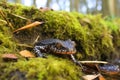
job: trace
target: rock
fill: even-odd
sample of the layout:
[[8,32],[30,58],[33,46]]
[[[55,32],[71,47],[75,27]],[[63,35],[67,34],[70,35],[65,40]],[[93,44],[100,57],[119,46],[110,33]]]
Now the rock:
[[5,62],[12,61],[16,62],[18,59],[18,58],[15,54],[7,53],[8,54],[4,54],[3,53],[2,58]]

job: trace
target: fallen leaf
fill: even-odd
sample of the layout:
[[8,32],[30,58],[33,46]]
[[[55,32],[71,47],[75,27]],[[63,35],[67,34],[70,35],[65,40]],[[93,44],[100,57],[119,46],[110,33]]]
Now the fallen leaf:
[[3,54],[2,57],[4,61],[17,61],[18,57],[14,54],[6,53],[7,54]]
[[19,28],[12,33],[14,33],[18,31],[26,29],[31,28],[44,23],[45,22],[42,22],[36,21],[32,23],[24,26],[20,28]]
[[88,75],[82,76],[84,80],[94,80],[96,78],[100,76],[100,74],[95,74],[91,75]]
[[99,77],[99,80],[106,80],[101,74]]
[[32,58],[36,56],[32,55],[34,54],[27,50],[23,50],[19,52],[20,55],[27,58]]

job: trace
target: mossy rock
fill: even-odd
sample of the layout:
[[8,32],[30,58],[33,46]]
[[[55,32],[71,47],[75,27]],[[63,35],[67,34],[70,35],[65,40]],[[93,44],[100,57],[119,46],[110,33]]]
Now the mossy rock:
[[0,74],[1,78],[0,79],[4,80],[5,79],[15,80],[19,78],[19,80],[62,80],[60,79],[65,80],[78,80],[80,79],[82,74],[81,71],[80,67],[76,66],[75,64],[70,61],[66,59],[59,58],[51,56],[49,56],[48,59],[41,58],[37,58],[29,59],[28,61],[24,59],[22,60],[17,61],[19,62],[10,62],[6,63],[1,61],[0,68]]
[[[16,39],[21,43],[26,44],[33,45],[34,42],[38,35],[39,36],[40,36],[39,40],[49,38],[56,38],[65,40],[67,39],[71,39],[75,41],[77,45],[76,47],[78,52],[77,56],[78,55],[84,58],[88,58],[91,57],[99,59],[101,59],[100,55],[101,56],[103,54],[107,56],[115,50],[115,46],[119,46],[119,27],[118,23],[114,22],[117,20],[103,19],[101,15],[85,15],[78,13],[73,12],[57,11],[49,11],[41,12],[40,10],[33,7],[29,7],[18,4],[16,4],[0,3],[2,11],[4,11],[4,12],[6,16],[13,25],[14,29],[15,30],[25,25],[30,21],[44,21],[45,23],[45,24],[29,29],[24,30],[17,33],[13,34]],[[117,38],[117,41],[114,41],[113,36],[116,40]],[[22,17],[17,17],[20,16]],[[25,18],[20,18],[23,17]],[[119,21],[118,19],[117,21]],[[16,15],[18,16],[15,16]],[[107,50],[104,50],[105,49]]]
[[[37,37],[39,36],[39,40],[40,40],[48,38],[55,38],[64,40],[69,39],[70,39],[76,42],[76,46],[77,52],[74,56],[79,60],[103,60],[108,58],[118,50],[120,46],[120,24],[119,26],[120,19],[114,18],[116,19],[111,19],[103,18],[100,14],[96,15],[84,15],[76,12],[56,11],[48,11],[42,12],[38,9],[34,7],[29,7],[18,4],[2,3],[0,3],[0,10],[4,13],[4,17],[0,15],[0,55],[6,53],[14,53],[18,55],[18,52],[24,49],[27,49],[27,47],[20,46],[17,44],[25,44],[29,45],[33,47],[34,44],[33,44]],[[24,60],[20,58],[18,62],[14,62],[6,63],[1,61],[0,68],[0,75],[2,79],[9,78],[13,79],[13,80],[18,78],[19,77],[23,76],[23,79],[33,79],[31,80],[37,79],[41,79],[39,80],[45,79],[49,80],[55,79],[72,80],[76,80],[80,79],[81,75],[81,69],[70,61],[67,57],[66,59],[55,57],[57,56],[51,56],[47,58],[49,59],[35,58],[31,59],[28,61]],[[23,30],[15,33],[13,33],[13,31],[29,23],[35,21],[44,21],[45,23],[41,25],[28,29]],[[9,21],[12,24],[13,30],[8,24]],[[13,78],[13,75],[17,75],[15,76]],[[31,47],[30,50],[32,51]],[[6,20],[7,18],[8,22]]]
[[17,46],[16,43],[13,38],[10,28],[6,28],[8,27],[3,23],[0,23],[1,24],[0,27],[0,54],[4,53],[15,52],[17,51],[16,46]]

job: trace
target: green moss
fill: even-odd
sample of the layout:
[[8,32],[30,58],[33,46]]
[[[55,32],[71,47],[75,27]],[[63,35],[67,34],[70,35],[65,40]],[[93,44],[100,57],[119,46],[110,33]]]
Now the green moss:
[[[10,79],[16,76],[12,76],[9,75],[13,74],[10,72],[13,72],[17,70],[18,70],[24,74],[24,73],[26,74],[25,77],[26,79],[31,80],[37,80],[35,79],[39,80],[37,79],[41,80],[45,79],[46,80],[57,80],[55,79],[60,80],[60,79],[67,80],[76,80],[80,79],[80,77],[82,74],[80,68],[79,68],[76,66],[70,61],[65,59],[58,58],[52,57],[54,56],[49,56],[48,59],[38,58],[30,59],[29,61],[23,60],[19,60],[18,62],[12,63],[4,63],[0,64],[2,65],[2,67],[0,66],[0,73],[2,70],[2,72],[6,72],[7,73],[2,73],[1,79],[3,79],[5,77],[7,78],[5,79],[10,78]],[[2,69],[1,68],[3,68],[3,64],[5,68],[6,69]],[[7,77],[9,76],[10,76],[11,77]],[[14,75],[16,75],[15,73]]]
[[16,50],[16,44],[13,40],[11,32],[9,32],[9,27],[7,27],[4,25],[0,25],[0,42],[1,40],[0,49],[0,54],[3,53],[15,52]]
[[[9,27],[8,26],[6,22],[2,16],[0,16],[0,42],[2,42],[0,49],[0,53],[11,52],[15,52],[16,50],[21,51],[21,47],[20,50],[16,44],[17,43],[21,43],[33,45],[33,43],[39,35],[41,37],[38,39],[52,38],[56,38],[64,40],[69,39],[71,39],[76,42],[76,46],[77,52],[75,55],[79,61],[83,59],[88,60],[93,59],[102,60],[101,54],[102,55],[109,57],[110,57],[112,52],[113,54],[120,46],[120,28],[119,30],[120,24],[120,19],[114,18],[116,19],[107,19],[102,17],[101,14],[95,15],[85,15],[75,12],[55,11],[50,11],[42,12],[37,9],[33,7],[29,7],[18,4],[16,4],[0,3],[0,9],[5,13],[5,17],[7,17],[8,21],[13,24],[14,30],[15,30],[25,25],[30,21],[32,22],[37,21],[44,21],[45,23],[41,25],[34,27],[30,29],[23,30],[16,33],[12,34],[13,30]],[[6,77],[6,78],[17,79],[19,74],[21,74],[25,76],[25,78],[33,80],[38,79],[43,80],[41,79],[50,80],[67,80],[77,80],[80,78],[81,72],[79,68],[70,61],[67,60],[69,59],[63,59],[49,56],[48,59],[37,58],[31,59],[28,61],[23,60],[20,58],[18,62],[14,63],[2,63],[2,65],[0,65],[1,69],[0,69],[5,75],[2,76],[2,79]],[[16,74],[17,75],[13,77],[12,75]]]
[[56,11],[57,12],[53,11],[48,11],[50,12],[42,13],[38,12],[34,15],[33,16],[34,21],[35,20],[39,20],[40,21],[41,20],[46,22],[43,28],[43,31],[46,33],[52,33],[52,36],[56,38],[65,39],[72,38],[72,35],[75,34],[73,30],[76,30],[80,28],[78,27],[81,27],[77,20],[73,17],[75,16],[70,13],[66,12],[62,12]]
[[[117,32],[118,28],[117,24],[115,22],[113,23],[110,21],[103,19],[101,15],[85,15],[77,13],[73,13],[62,11],[53,11],[41,12],[37,9],[33,7],[28,7],[16,4],[16,5],[11,4],[9,5],[5,5],[1,8],[4,8],[10,11],[5,13],[9,15],[6,16],[11,19],[11,23],[15,24],[14,25],[15,30],[16,29],[19,27],[26,25],[27,22],[28,21],[21,18],[17,17],[11,14],[16,14],[20,16],[24,17],[33,21],[44,21],[45,23],[45,24],[38,27],[33,28],[30,30],[21,31],[21,32],[18,39],[22,42],[25,41],[29,43],[33,42],[37,36],[35,38],[35,35],[39,35],[40,37],[40,39],[49,38],[57,38],[65,40],[65,39],[69,39],[69,38],[73,40],[77,43],[77,45],[76,47],[79,52],[78,53],[78,55],[82,55],[80,54],[79,53],[82,53],[83,55],[83,56],[87,57],[91,56],[94,57],[98,54],[98,58],[101,54],[105,54],[107,55],[112,52],[114,51],[114,45],[112,35],[113,37],[113,32],[116,32],[118,34]],[[21,38],[23,39],[23,36],[25,40],[22,40],[21,39]],[[102,49],[104,49],[105,47],[106,51]],[[29,40],[26,41],[26,38],[27,39]],[[25,37],[24,35],[25,33]],[[116,42],[115,44],[117,44]],[[12,9],[14,10],[11,10]],[[31,39],[33,40],[30,40]]]

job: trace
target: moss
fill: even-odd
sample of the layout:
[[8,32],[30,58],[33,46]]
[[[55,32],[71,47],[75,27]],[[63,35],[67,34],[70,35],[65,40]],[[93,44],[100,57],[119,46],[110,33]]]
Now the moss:
[[[78,53],[80,56],[79,51],[81,53],[86,57],[98,55],[98,57],[103,53],[107,55],[113,51],[114,51],[114,45],[112,37],[113,36],[112,34],[113,32],[117,32],[118,28],[116,24],[109,22],[111,21],[105,20],[103,19],[101,15],[84,15],[77,13],[73,13],[62,11],[53,11],[41,12],[37,9],[33,7],[28,7],[16,4],[17,5],[9,4],[10,5],[5,5],[1,8],[8,10],[10,12],[6,12],[7,16],[14,25],[15,30],[16,29],[27,24],[27,20],[17,17],[11,14],[16,14],[20,16],[24,17],[31,20],[32,21],[44,21],[45,23],[46,24],[30,29],[21,31],[17,36],[18,40],[23,43],[30,43],[34,42],[34,41],[39,34],[40,38],[40,39],[49,38],[55,38],[64,39],[69,39],[69,38],[73,40],[78,44],[76,47],[79,52],[78,51]],[[103,50],[104,48],[108,50],[105,51]],[[11,10],[12,9],[14,10]],[[21,23],[23,24],[20,24]]]
[[[12,73],[17,70],[18,71],[25,75],[25,78],[29,80],[34,80],[38,79],[41,80],[45,79],[49,80],[53,79],[52,80],[56,79],[54,80],[58,79],[57,80],[63,79],[64,80],[77,80],[81,78],[79,77],[83,74],[81,73],[80,72],[80,68],[76,66],[72,63],[71,62],[71,61],[64,59],[58,58],[52,57],[54,56],[49,56],[48,59],[38,58],[30,59],[29,61],[23,60],[19,60],[18,62],[14,63],[3,63],[3,61],[0,67],[0,72],[3,72],[1,76],[1,79],[3,80],[4,77],[11,79],[16,75],[18,74],[14,74],[14,76],[10,76],[11,74],[9,73],[13,72]],[[4,68],[3,67],[4,64]],[[1,69],[2,67],[3,69]],[[20,76],[20,73],[19,74]]]
[[[64,40],[69,39],[71,39],[76,42],[76,46],[77,52],[75,55],[78,60],[83,60],[81,59],[89,60],[93,59],[92,60],[96,59],[99,60],[103,60],[102,58],[106,56],[110,57],[112,52],[113,54],[120,46],[120,31],[119,26],[120,19],[114,18],[116,19],[107,19],[102,17],[101,14],[95,15],[85,15],[78,13],[74,12],[56,11],[50,11],[42,12],[37,9],[33,7],[29,7],[18,4],[0,3],[0,8],[4,13],[9,22],[13,24],[14,30],[11,29],[6,22],[2,16],[0,16],[0,47],[0,53],[12,52],[19,51],[21,50],[21,46],[19,49],[16,44],[22,43],[30,45],[33,45],[33,43],[37,37],[38,36],[40,36],[39,40],[47,38],[56,38]],[[2,79],[7,78],[16,79],[21,76],[26,79],[32,79],[30,80],[38,79],[43,80],[41,79],[50,80],[54,79],[60,80],[58,79],[67,80],[77,80],[81,77],[81,72],[79,68],[71,62],[68,58],[64,59],[62,58],[58,58],[54,56],[49,56],[48,59],[37,58],[31,59],[28,61],[26,61],[20,58],[18,62],[14,63],[4,63],[0,64],[1,72],[6,75],[2,75]],[[45,23],[41,25],[34,27],[30,29],[23,30],[13,34],[12,32],[18,28],[23,26],[29,23],[29,22],[33,22],[35,21],[44,21]],[[24,49],[23,46],[22,49]],[[12,76],[15,75],[14,77]]]
[[3,53],[15,52],[16,50],[16,44],[13,39],[12,37],[12,33],[10,32],[9,31],[9,27],[7,27],[4,25],[0,25],[0,42],[1,40],[0,49],[0,54]]

